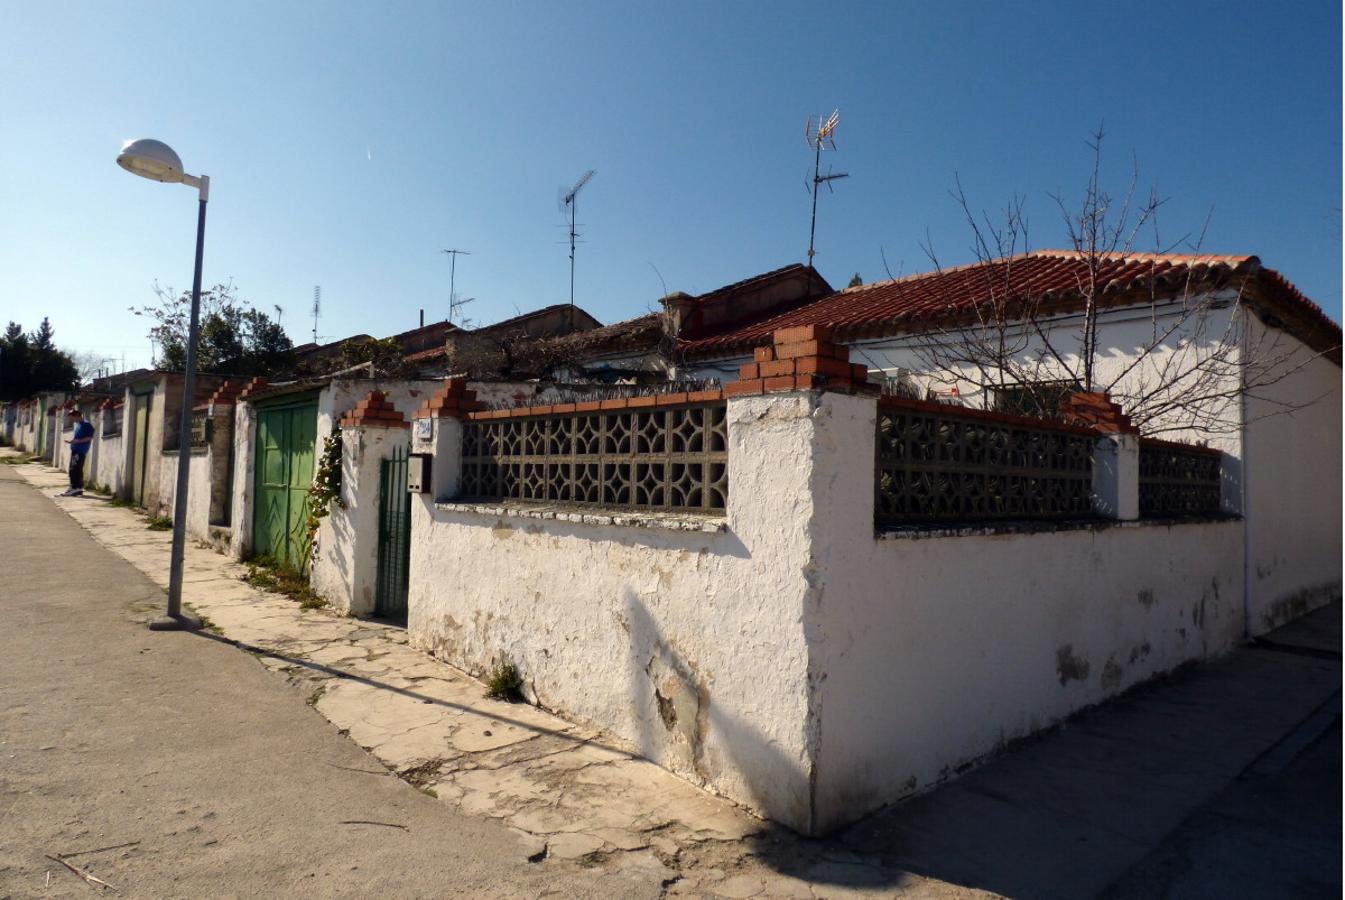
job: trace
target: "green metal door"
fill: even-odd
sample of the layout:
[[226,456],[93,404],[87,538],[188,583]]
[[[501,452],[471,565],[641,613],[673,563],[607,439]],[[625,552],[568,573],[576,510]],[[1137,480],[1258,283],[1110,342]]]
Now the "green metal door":
[[308,490],[313,481],[317,411],[316,403],[310,402],[258,409],[257,417],[256,462],[254,477],[254,518],[253,549],[257,555],[268,556],[301,572],[306,572],[309,560],[306,524],[308,509]]
[[391,458],[382,461],[380,475],[379,537],[375,606],[376,615],[403,622],[407,619],[410,530],[410,506],[407,482],[408,466],[408,448],[396,448]]
[[149,414],[153,394],[133,395],[133,442],[131,499],[139,506],[144,506],[145,480],[149,443],[148,436]]

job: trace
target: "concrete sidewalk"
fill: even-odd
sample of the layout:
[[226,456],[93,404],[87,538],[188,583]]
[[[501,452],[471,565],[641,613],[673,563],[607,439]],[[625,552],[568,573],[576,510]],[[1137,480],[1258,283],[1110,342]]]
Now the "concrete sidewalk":
[[[1003,895],[1025,897],[1143,896],[1166,877],[1156,860],[1193,835],[1185,832],[1261,760],[1285,755],[1284,774],[1305,750],[1315,750],[1340,714],[1339,605],[1273,634],[1270,641],[1132,692],[922,797],[880,814],[827,841],[807,841],[765,824],[638,758],[622,743],[528,707],[485,700],[481,683],[408,647],[402,629],[298,608],[292,601],[242,584],[245,569],[208,550],[188,548],[185,600],[209,618],[227,640],[253,650],[260,662],[301,687],[318,711],[401,779],[439,797],[453,814],[502,823],[520,837],[516,858],[543,861],[543,870],[628,879],[669,896],[786,897]],[[104,545],[162,585],[166,579],[169,535],[146,531],[142,517],[88,497],[54,501]],[[11,469],[50,495],[63,487],[63,475],[44,466],[26,465]],[[1300,884],[1321,883],[1320,863],[1312,862]],[[1340,816],[1337,788],[1333,836],[1338,853]],[[1270,871],[1263,884],[1289,884]]]

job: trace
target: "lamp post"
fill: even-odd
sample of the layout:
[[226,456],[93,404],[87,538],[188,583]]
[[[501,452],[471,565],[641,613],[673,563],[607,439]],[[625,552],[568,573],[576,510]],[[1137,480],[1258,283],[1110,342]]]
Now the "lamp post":
[[190,320],[187,341],[182,403],[179,420],[178,462],[174,509],[167,608],[165,614],[152,620],[149,625],[152,631],[202,627],[199,617],[182,611],[181,602],[190,459],[190,436],[194,389],[205,219],[209,192],[209,177],[187,175],[178,156],[167,144],[151,139],[127,141],[117,158],[117,163],[131,173],[159,182],[185,184],[198,189],[199,205]]

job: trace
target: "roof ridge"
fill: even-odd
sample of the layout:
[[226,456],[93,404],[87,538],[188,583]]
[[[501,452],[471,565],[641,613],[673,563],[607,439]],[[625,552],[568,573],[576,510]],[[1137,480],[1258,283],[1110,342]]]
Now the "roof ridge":
[[808,267],[800,263],[794,262],[781,267],[751,276],[732,283],[720,286],[700,294],[694,295],[694,299],[699,302],[718,294],[736,290],[756,282],[777,276],[793,270],[802,270],[806,271]]
[[974,269],[993,264],[1010,262],[1041,255],[1041,251],[1030,251],[1009,256],[977,261],[945,268],[939,267],[929,271],[911,274],[841,289],[835,293],[839,294],[857,292],[885,286],[908,283],[928,278],[941,276],[956,272]]
[[[1081,251],[1060,249],[1040,249],[1007,256],[976,261],[946,268],[938,267],[932,270],[841,289],[835,293],[851,293],[890,285],[901,284],[997,264],[1002,264],[1031,258],[1052,258],[1078,260],[1088,259],[1088,254]],[[1224,264],[1234,268],[1249,263],[1260,265],[1260,259],[1254,255],[1184,254],[1172,253],[1114,252],[1098,254],[1099,258],[1107,261],[1176,262],[1187,264]]]
[[[1156,261],[1179,262],[1187,264],[1225,264],[1234,267],[1254,261],[1259,264],[1259,258],[1254,255],[1193,254],[1137,252],[1126,251],[1097,254],[1098,258],[1110,261],[1129,261],[1152,262]],[[1088,259],[1089,254],[1076,250],[1043,249],[1027,254],[1033,256],[1080,260]]]

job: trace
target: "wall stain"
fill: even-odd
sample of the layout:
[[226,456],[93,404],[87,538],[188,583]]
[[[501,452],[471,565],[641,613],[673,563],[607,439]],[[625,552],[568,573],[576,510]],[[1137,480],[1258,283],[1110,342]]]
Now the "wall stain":
[[1066,644],[1057,649],[1057,675],[1062,686],[1073,680],[1083,681],[1088,678],[1090,671],[1090,665],[1088,661],[1074,655],[1072,644]]
[[671,697],[666,697],[660,690],[656,688],[654,693],[660,717],[666,729],[670,731],[674,728],[677,722],[677,716],[675,704]]
[[1133,665],[1140,660],[1147,658],[1151,651],[1151,647],[1148,641],[1145,642],[1132,648],[1129,657],[1129,664]]
[[1155,602],[1155,596],[1154,591],[1150,588],[1144,588],[1139,591],[1138,598],[1140,605],[1146,608],[1151,608]]
[[1104,667],[1100,680],[1102,688],[1109,691],[1117,687],[1121,683],[1124,672],[1122,666],[1116,662],[1115,658],[1109,658]]

